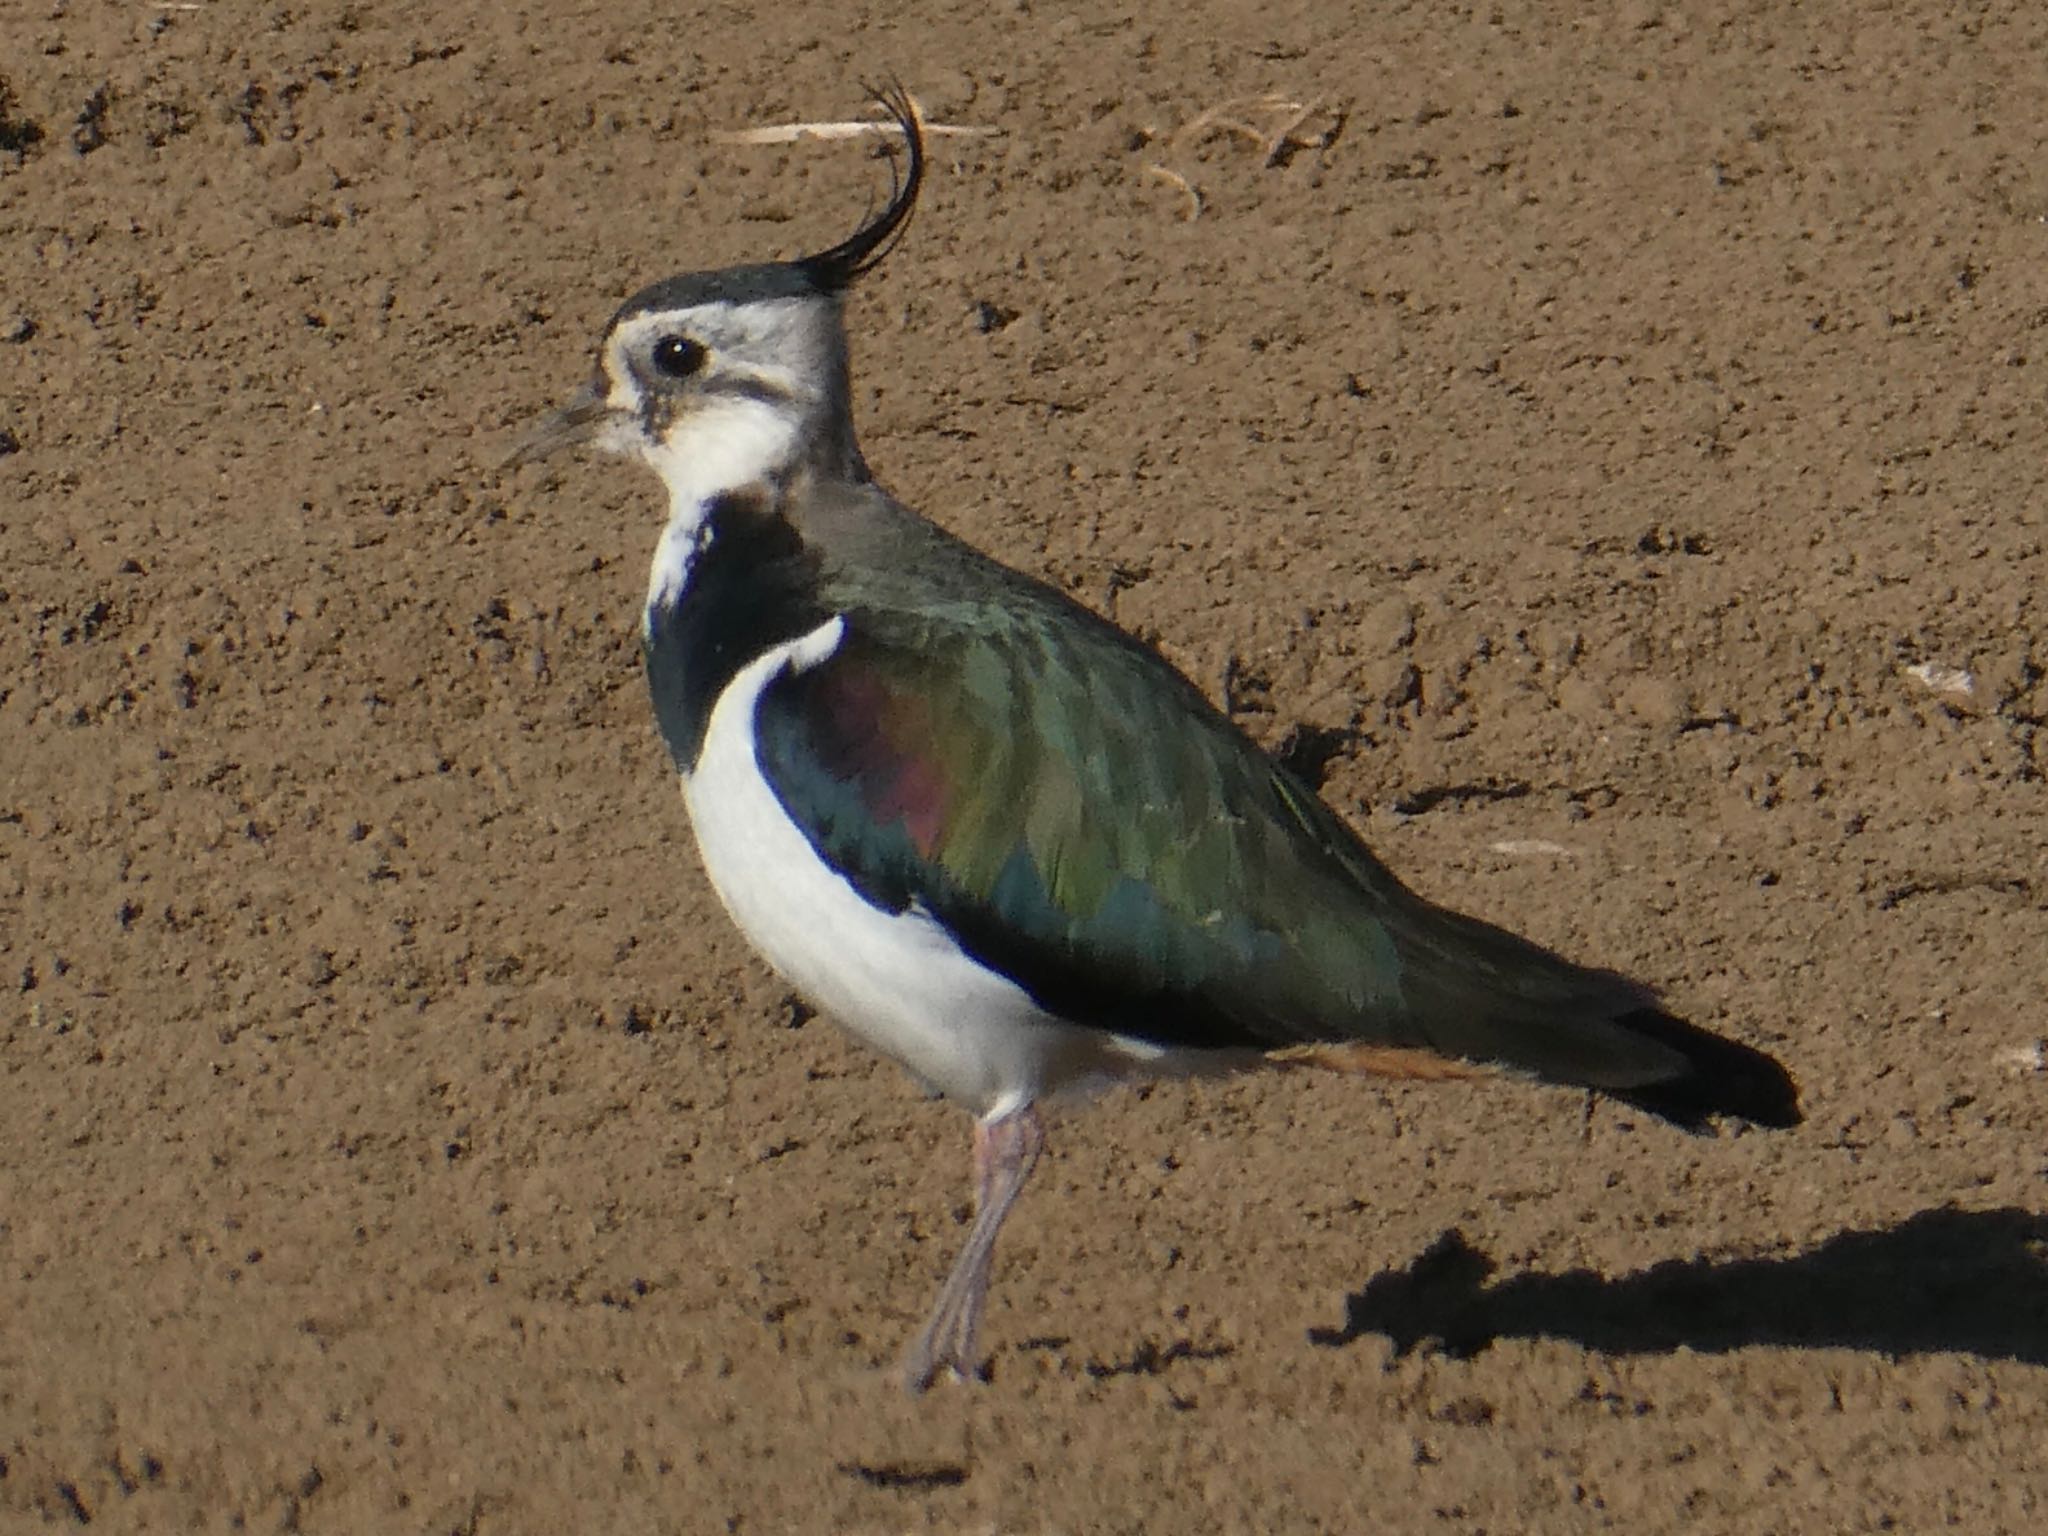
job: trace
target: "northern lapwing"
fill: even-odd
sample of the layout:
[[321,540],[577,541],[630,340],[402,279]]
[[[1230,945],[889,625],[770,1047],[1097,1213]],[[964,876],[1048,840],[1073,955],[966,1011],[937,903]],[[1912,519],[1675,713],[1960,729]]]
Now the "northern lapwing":
[[1300,1062],[1399,1078],[1451,1078],[1489,1069],[1608,1094],[1689,1129],[1721,1114],[1776,1128],[1799,1122],[1797,1087],[1774,1058],[1673,1017],[1645,988],[1413,895],[1307,785],[1264,753],[1161,656],[1047,584],[997,563],[897,501],[872,478],[853,423],[843,296],[887,255],[911,216],[926,167],[915,105],[899,91],[878,93],[908,151],[886,208],[835,247],[790,261],[688,273],[647,286],[618,309],[602,337],[594,380],[514,450],[514,463],[581,441],[643,459],[669,491],[642,619],[646,678],[709,877],[740,930],[817,1007],[974,1116],[975,1222],[904,1365],[910,1390],[978,1368],[977,1329],[998,1232],[1043,1149],[1040,1103],[1130,1080]]

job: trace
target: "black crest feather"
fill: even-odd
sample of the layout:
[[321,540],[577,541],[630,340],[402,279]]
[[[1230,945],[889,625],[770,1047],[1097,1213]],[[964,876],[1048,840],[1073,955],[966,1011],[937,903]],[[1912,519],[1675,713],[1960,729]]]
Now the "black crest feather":
[[907,225],[921,186],[925,164],[921,122],[916,106],[900,83],[873,89],[874,102],[894,120],[903,137],[907,152],[907,169],[893,175],[891,197],[883,210],[839,244],[817,254],[800,257],[793,263],[818,289],[839,293],[884,260]]

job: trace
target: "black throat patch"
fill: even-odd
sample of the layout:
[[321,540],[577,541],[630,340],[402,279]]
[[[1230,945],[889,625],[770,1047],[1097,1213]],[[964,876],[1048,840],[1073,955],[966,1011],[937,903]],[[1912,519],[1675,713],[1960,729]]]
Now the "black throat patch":
[[643,646],[650,692],[660,733],[679,771],[694,770],[716,700],[740,670],[773,647],[806,634],[830,618],[818,595],[818,559],[778,507],[779,496],[764,486],[719,494],[708,506],[697,553],[681,592],[648,610]]

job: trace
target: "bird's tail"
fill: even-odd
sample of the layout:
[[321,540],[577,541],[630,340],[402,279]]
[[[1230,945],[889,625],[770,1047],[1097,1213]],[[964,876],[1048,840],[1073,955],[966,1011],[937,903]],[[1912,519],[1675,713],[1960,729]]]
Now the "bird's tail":
[[1598,1090],[1687,1129],[1700,1130],[1716,1115],[1769,1127],[1791,1127],[1801,1121],[1798,1087],[1781,1062],[1759,1050],[1686,1022],[1663,1009],[1647,989],[1617,974],[1580,967],[1503,929],[1419,903],[1400,927],[1405,1001],[1415,1044],[1444,1055],[1518,1071],[1549,1082]]
[[1611,1027],[1663,1048],[1682,1059],[1683,1069],[1661,1080],[1634,1087],[1607,1090],[1616,1097],[1687,1129],[1702,1129],[1711,1116],[1730,1116],[1770,1128],[1787,1128],[1801,1123],[1798,1087],[1784,1066],[1769,1054],[1688,1023],[1654,1006],[1646,1006],[1611,1020]]

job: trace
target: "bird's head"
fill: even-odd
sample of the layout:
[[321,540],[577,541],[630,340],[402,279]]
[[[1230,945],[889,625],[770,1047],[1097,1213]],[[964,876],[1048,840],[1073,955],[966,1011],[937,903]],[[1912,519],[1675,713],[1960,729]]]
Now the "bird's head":
[[662,476],[674,497],[705,495],[807,466],[864,479],[853,430],[842,302],[845,290],[884,259],[911,216],[924,173],[922,137],[915,107],[900,89],[876,95],[905,138],[907,162],[884,209],[837,246],[790,261],[684,274],[649,285],[620,307],[602,336],[594,379],[562,407],[540,420],[513,450],[507,466],[537,460],[574,443],[589,442],[609,452],[638,455]]

